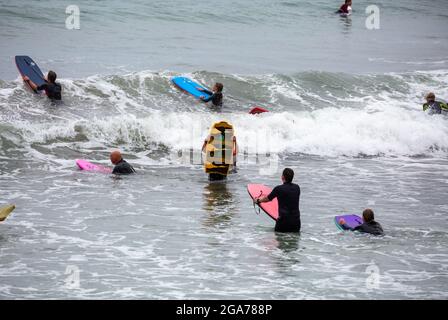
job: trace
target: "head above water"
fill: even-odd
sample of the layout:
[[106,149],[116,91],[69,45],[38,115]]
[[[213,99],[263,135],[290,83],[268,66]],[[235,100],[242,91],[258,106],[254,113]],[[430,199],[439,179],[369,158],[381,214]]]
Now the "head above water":
[[56,81],[57,75],[54,71],[50,70],[47,75],[47,80],[48,82],[53,83]]
[[291,183],[293,179],[294,175],[294,171],[293,170],[289,168],[285,168],[283,171],[282,176],[282,181],[287,183]]
[[345,4],[348,5],[350,5],[351,7],[352,3],[352,0],[345,0]]
[[435,100],[435,94],[433,92],[429,92],[425,97],[425,98],[427,101],[428,102],[434,102]]
[[374,220],[374,213],[372,209],[365,209],[363,212],[363,218],[364,222],[370,222]]
[[222,92],[223,88],[223,84],[221,83],[216,82],[213,88],[214,93],[215,92]]
[[122,160],[122,155],[120,151],[116,150],[116,151],[111,152],[110,157],[111,162],[115,165]]

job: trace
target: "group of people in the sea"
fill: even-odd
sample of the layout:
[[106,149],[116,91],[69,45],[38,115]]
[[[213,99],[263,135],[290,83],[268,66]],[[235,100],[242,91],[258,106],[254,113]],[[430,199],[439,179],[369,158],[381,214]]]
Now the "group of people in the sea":
[[[301,190],[298,184],[293,183],[294,171],[290,168],[285,168],[281,175],[282,184],[275,187],[268,195],[255,198],[253,203],[259,204],[277,199],[278,203],[278,218],[275,227],[275,232],[300,232],[301,226],[300,209],[299,209]],[[365,209],[362,214],[363,224],[353,228],[347,225],[343,218],[338,222],[342,228],[347,230],[358,231],[375,235],[383,235],[384,233],[381,225],[375,221],[373,209]],[[114,167],[112,173],[122,175],[132,174],[136,172],[130,164],[124,160],[120,151],[115,150],[110,155],[110,159]]]
[[[275,187],[269,195],[254,199],[254,203],[258,204],[271,201],[276,198],[279,205],[279,216],[276,222],[275,231],[280,232],[299,232],[301,228],[300,212],[299,208],[300,196],[300,189],[299,185],[293,183],[294,171],[289,168],[284,169],[281,177],[283,184]],[[339,222],[342,228],[377,235],[383,235],[383,230],[381,226],[374,218],[374,213],[371,209],[367,209],[362,212],[363,224],[351,229],[342,218]],[[46,79],[47,83],[40,86],[35,85],[27,76],[22,79],[30,85],[33,90],[44,90],[50,99],[61,100],[61,85],[56,82],[57,77],[55,71],[49,71]],[[120,151],[116,150],[110,154],[110,160],[114,167],[112,173],[119,175],[134,174],[136,171],[129,163],[124,160]],[[448,112],[448,105],[442,101],[437,101],[434,93],[430,92],[425,97],[426,101],[423,105],[423,110],[429,114],[440,114],[444,112]],[[223,99],[223,84],[217,82],[211,91],[200,89],[210,95],[210,98],[199,97],[205,102],[211,101],[214,106],[221,106]],[[351,3],[351,1],[347,1],[346,4]]]
[[[269,195],[254,199],[254,203],[258,204],[271,201],[276,198],[279,205],[279,216],[276,222],[275,231],[280,232],[299,232],[301,228],[300,212],[299,208],[300,196],[300,189],[299,185],[293,183],[294,171],[289,168],[284,168],[281,178],[283,183],[273,189]],[[42,85],[38,86],[25,76],[22,78],[33,90],[38,91],[44,90],[47,96],[52,100],[62,100],[62,88],[60,84],[56,82],[57,76],[54,71],[49,71],[45,79],[46,83]],[[342,218],[339,222],[342,228],[378,235],[383,235],[383,230],[381,226],[374,218],[374,212],[370,209],[365,209],[362,214],[363,224],[353,228],[349,227]],[[124,160],[121,152],[117,150],[110,153],[110,160],[114,167],[112,173],[119,175],[134,174],[135,170],[129,163]],[[211,102],[213,106],[222,106],[223,98],[223,83],[216,82],[211,90],[205,89],[198,87],[198,90],[209,95],[209,97],[201,96],[200,99],[205,102]],[[448,111],[448,105],[442,101],[437,101],[434,93],[430,92],[425,97],[426,101],[423,105],[423,110],[429,114],[441,114]],[[340,7],[337,13],[349,16],[352,12],[352,0],[346,0],[344,4]],[[234,137],[235,152],[236,150],[236,138]],[[207,140],[206,140],[202,148],[204,150]]]
[[[276,223],[275,230],[278,232],[300,232],[301,226],[299,205],[300,193],[300,187],[292,182],[294,175],[293,169],[285,168],[281,177],[283,184],[274,188],[270,194],[253,200],[258,204],[270,201],[277,198],[279,205],[279,217]],[[53,71],[49,71],[46,79],[47,83],[40,86],[35,85],[27,76],[22,79],[34,90],[44,90],[49,98],[53,100],[60,100],[62,89],[60,84],[56,82],[57,74]],[[356,228],[350,228],[342,218],[339,222],[342,228],[378,235],[383,235],[383,230],[380,224],[375,221],[374,216],[374,212],[370,209],[366,209],[362,214],[364,223]],[[112,173],[119,175],[132,174],[136,172],[134,168],[129,163],[124,160],[120,151],[113,151],[110,156],[110,160],[114,166]],[[425,97],[426,101],[423,105],[423,110],[429,114],[441,114],[448,111],[448,107],[447,103],[441,101],[437,101],[434,93],[430,92]],[[223,96],[222,92],[224,87],[222,83],[216,83],[211,90],[197,88],[211,96],[207,99],[203,96],[199,97],[205,102],[210,102],[215,106],[222,106]],[[351,10],[351,1],[347,0],[340,10],[344,11]]]

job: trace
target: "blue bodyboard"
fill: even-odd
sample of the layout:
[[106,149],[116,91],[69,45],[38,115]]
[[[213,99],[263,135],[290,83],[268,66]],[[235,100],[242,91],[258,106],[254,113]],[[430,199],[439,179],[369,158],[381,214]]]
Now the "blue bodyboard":
[[22,76],[26,76],[33,82],[38,86],[39,86],[46,83],[44,76],[42,72],[38,66],[33,60],[33,59],[28,56],[15,56],[15,59],[16,65],[19,71]]
[[194,97],[199,99],[202,96],[207,99],[211,96],[205,92],[202,92],[197,89],[198,86],[199,88],[210,90],[205,87],[201,85],[186,77],[173,77],[171,80],[174,84],[182,90],[194,96]]

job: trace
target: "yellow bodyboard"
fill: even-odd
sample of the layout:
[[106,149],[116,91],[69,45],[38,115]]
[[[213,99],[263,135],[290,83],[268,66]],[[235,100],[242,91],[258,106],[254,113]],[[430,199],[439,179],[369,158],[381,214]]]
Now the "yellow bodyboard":
[[15,208],[15,205],[7,205],[7,206],[0,208],[0,222],[4,221],[10,214]]

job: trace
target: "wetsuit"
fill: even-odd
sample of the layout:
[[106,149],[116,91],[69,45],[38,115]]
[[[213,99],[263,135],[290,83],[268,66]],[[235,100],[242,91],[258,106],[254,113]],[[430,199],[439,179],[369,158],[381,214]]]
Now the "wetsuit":
[[300,212],[299,208],[300,192],[300,187],[296,184],[285,182],[285,183],[274,188],[267,198],[271,201],[275,198],[277,198],[279,207],[279,217],[276,222],[275,231],[280,232],[299,232],[301,227]]
[[364,233],[368,233],[374,235],[383,235],[384,233],[382,227],[378,222],[374,221],[369,221],[371,222],[365,222],[357,227],[353,228],[348,227],[346,224],[342,225],[346,230],[359,231]]
[[47,97],[53,100],[61,100],[61,94],[62,88],[61,90],[61,85],[57,83],[51,83],[47,82],[37,87],[37,90],[42,91],[40,90],[45,90]]
[[128,163],[124,160],[123,159],[119,161],[115,166],[112,173],[115,174],[130,174],[135,173],[135,171],[133,167]]
[[223,95],[221,92],[217,92],[215,93],[209,90],[205,89],[202,91],[206,93],[211,96],[208,98],[202,98],[202,101],[207,102],[212,101],[212,104],[215,106],[222,106]]
[[219,181],[226,180],[227,178],[227,176],[215,173],[210,173],[209,176],[209,181]]
[[444,103],[439,101],[434,101],[432,102],[431,102],[423,104],[423,111],[427,111],[428,109],[428,114],[432,115],[433,114],[440,114],[443,112],[441,111],[448,112],[448,108],[447,104]]

